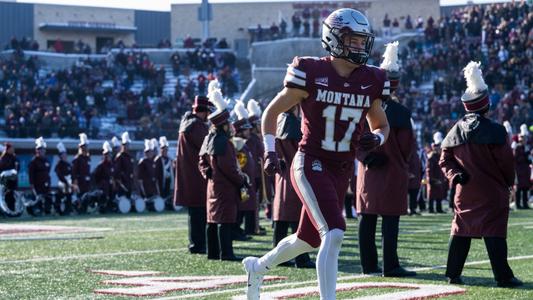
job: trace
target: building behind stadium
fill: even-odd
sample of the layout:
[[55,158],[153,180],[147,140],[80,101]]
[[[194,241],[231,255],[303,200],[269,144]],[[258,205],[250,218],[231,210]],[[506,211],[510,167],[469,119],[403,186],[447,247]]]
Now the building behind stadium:
[[[184,38],[189,35],[196,40],[200,40],[202,36],[202,24],[198,20],[200,2],[191,4],[171,4],[171,12],[165,12],[93,7],[19,3],[0,0],[0,46],[4,46],[14,37],[20,38],[27,37],[37,41],[40,50],[49,50],[58,39],[62,41],[65,52],[71,51],[79,40],[98,52],[107,44],[121,41],[128,46],[135,44],[141,47],[155,47],[159,41],[169,39],[173,47],[180,47]],[[419,15],[425,19],[432,15],[435,19],[440,15],[439,0],[404,0],[390,1],[386,0],[360,1],[264,1],[241,3],[237,1],[230,3],[211,3],[212,19],[210,26],[210,36],[217,39],[226,38],[230,47],[237,49],[248,46],[251,32],[260,24],[262,28],[268,28],[274,23],[279,23],[282,18],[286,21],[290,31],[292,15],[307,9],[313,10],[317,8],[321,11],[330,11],[343,7],[352,7],[365,12],[377,32],[381,29],[383,19],[386,13],[391,20],[397,17],[401,24],[408,14],[414,21]]]

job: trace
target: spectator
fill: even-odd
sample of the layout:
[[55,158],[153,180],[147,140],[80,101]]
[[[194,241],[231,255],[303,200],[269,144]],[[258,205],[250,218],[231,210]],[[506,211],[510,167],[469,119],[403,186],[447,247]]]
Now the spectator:
[[298,37],[300,34],[301,20],[299,15],[297,14],[299,13],[294,13],[291,19],[292,22],[293,34],[294,37]]

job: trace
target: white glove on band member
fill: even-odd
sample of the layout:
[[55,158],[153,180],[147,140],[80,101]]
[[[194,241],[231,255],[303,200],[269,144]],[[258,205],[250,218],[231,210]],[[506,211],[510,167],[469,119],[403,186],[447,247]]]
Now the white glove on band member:
[[265,134],[263,137],[263,144],[265,149],[265,153],[271,152],[275,152],[275,136],[271,134]]

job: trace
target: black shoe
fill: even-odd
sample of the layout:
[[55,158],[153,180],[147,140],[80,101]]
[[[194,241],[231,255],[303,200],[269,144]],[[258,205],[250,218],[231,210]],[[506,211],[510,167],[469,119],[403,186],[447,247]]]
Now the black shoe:
[[445,213],[447,213],[442,210],[437,210],[437,213],[441,214]]
[[293,260],[289,260],[289,261],[284,262],[278,265],[278,266],[289,267],[294,267],[295,265],[294,261]]
[[206,254],[206,250],[204,249],[198,249],[190,248],[189,251],[191,254]]
[[220,260],[220,256],[214,255],[208,255],[207,258],[209,260]]
[[510,288],[522,286],[523,284],[523,282],[515,277],[513,277],[509,279],[504,281],[498,281],[497,284],[498,287]]
[[416,272],[407,270],[402,267],[398,267],[394,269],[383,273],[383,277],[410,277],[418,275],[416,273]]
[[247,235],[243,234],[242,235],[234,236],[233,235],[233,240],[236,241],[248,241],[252,239],[253,238]]
[[452,278],[448,278],[448,283],[451,284],[463,285],[464,283],[461,277],[462,276],[457,276],[459,277]]
[[265,236],[267,233],[265,228],[263,227],[259,227],[259,229],[255,232],[251,233],[251,235],[261,236]]
[[243,260],[243,257],[239,257],[232,255],[234,256],[222,257],[221,256],[220,260],[225,261],[239,261],[239,262]]
[[296,264],[296,268],[310,269],[314,269],[316,268],[316,264],[312,261],[310,260],[302,263],[298,263]]
[[364,268],[362,273],[366,275],[381,273],[382,273],[382,269],[379,268],[379,267],[375,267],[377,268],[374,268],[366,270],[364,270]]

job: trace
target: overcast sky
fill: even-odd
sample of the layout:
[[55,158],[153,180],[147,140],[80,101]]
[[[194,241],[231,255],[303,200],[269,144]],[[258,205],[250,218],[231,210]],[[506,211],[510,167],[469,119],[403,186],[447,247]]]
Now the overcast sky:
[[[174,4],[183,3],[201,3],[201,0],[169,0],[145,0],[18,0],[15,2],[32,3],[47,3],[52,4],[73,5],[123,8],[145,10],[170,11],[170,3]],[[268,2],[273,0],[210,0],[209,3],[240,2]],[[465,4],[468,0],[440,0],[441,5],[448,5]],[[509,1],[511,0],[474,0],[474,3],[498,2]],[[295,0],[274,0],[277,1],[284,1],[291,2]]]

